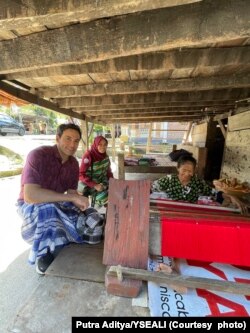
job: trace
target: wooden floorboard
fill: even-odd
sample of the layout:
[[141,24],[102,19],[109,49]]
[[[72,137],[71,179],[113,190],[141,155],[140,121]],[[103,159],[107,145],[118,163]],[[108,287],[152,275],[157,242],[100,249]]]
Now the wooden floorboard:
[[102,244],[93,245],[85,244],[73,244],[69,246],[62,249],[62,250],[55,259],[46,271],[46,275],[50,275],[55,276],[97,282],[104,282],[105,278],[105,273],[106,267],[102,264],[103,248]]

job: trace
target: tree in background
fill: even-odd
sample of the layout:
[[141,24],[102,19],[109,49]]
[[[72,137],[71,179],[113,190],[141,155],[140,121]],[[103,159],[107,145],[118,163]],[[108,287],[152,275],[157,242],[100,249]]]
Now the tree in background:
[[[45,108],[43,108],[39,106],[30,104],[19,108],[23,116],[23,119],[25,119],[25,116],[34,116],[34,122],[33,120],[34,129],[34,133],[41,133],[43,134],[48,133],[55,133],[57,127],[59,122],[60,123],[66,121],[67,116],[58,113]],[[42,132],[41,132],[41,128],[46,128],[46,131],[42,130]]]

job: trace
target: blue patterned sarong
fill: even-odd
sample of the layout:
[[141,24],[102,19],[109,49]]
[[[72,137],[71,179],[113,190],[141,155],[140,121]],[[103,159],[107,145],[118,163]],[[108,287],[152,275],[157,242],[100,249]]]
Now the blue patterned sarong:
[[52,254],[56,247],[62,247],[72,242],[79,243],[83,243],[82,237],[79,234],[76,229],[76,225],[80,212],[80,210],[70,202],[50,203],[32,204],[28,204],[22,201],[18,201],[18,212],[23,221],[21,232],[23,239],[27,242],[32,245],[28,260],[30,264],[34,264],[37,258],[46,255],[48,248]]

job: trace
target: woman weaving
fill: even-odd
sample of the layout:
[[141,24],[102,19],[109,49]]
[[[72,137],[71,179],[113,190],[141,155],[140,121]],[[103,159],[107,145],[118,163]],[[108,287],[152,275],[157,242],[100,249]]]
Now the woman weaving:
[[240,200],[234,196],[221,192],[220,188],[216,189],[216,182],[215,185],[215,189],[211,187],[203,180],[199,179],[195,172],[197,161],[190,155],[183,155],[178,159],[177,164],[177,174],[167,175],[153,182],[152,187],[152,192],[165,192],[168,198],[173,200],[182,201],[186,201],[192,203],[197,203],[199,196],[208,196],[215,195],[215,200],[224,206],[227,205],[234,204],[240,209],[241,213],[247,215],[248,211],[246,205]]
[[199,196],[208,196],[212,195],[212,189],[205,181],[198,178],[195,174],[196,164],[196,160],[190,155],[183,155],[178,159],[177,164],[177,174],[167,175],[153,182],[152,187],[152,191],[157,192],[161,191],[165,192],[170,199],[177,200],[187,201],[192,203],[197,202]]

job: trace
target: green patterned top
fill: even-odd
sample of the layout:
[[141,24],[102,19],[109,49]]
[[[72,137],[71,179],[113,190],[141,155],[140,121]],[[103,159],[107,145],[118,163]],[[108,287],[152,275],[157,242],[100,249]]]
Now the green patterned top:
[[110,165],[110,161],[108,155],[107,157],[100,161],[94,161],[92,164],[92,171],[90,166],[86,172],[86,175],[93,181],[98,184],[101,183],[107,185],[108,183],[108,174],[107,176],[108,169]]
[[200,179],[195,175],[191,179],[188,185],[184,186],[181,184],[177,175],[167,175],[153,182],[152,188],[153,192],[157,192],[161,191],[166,193],[170,199],[177,200],[187,201],[193,203],[197,201],[199,196],[210,196],[212,193],[212,189],[205,181]]

